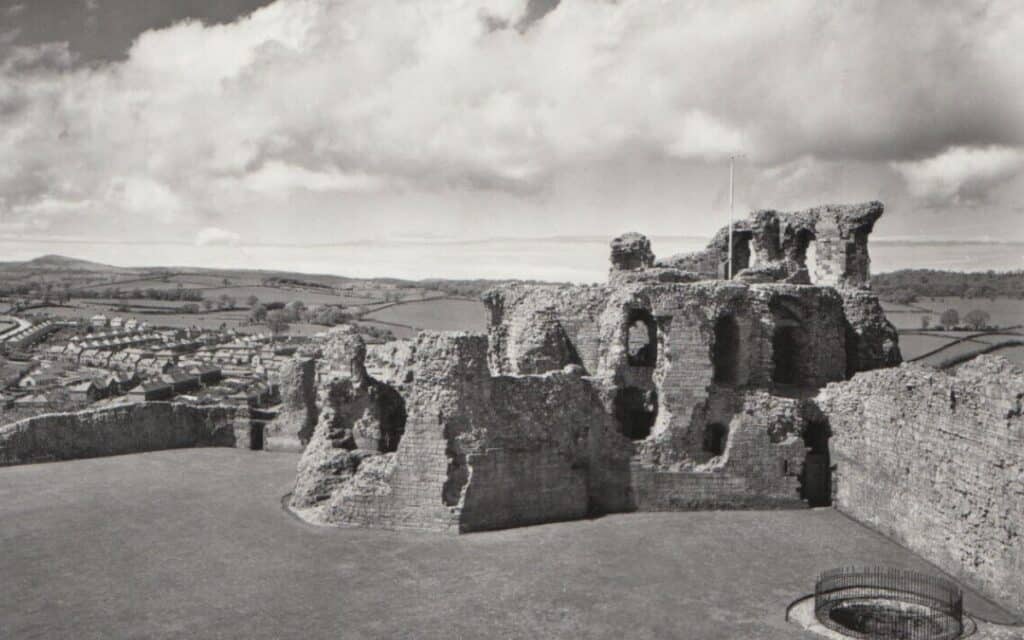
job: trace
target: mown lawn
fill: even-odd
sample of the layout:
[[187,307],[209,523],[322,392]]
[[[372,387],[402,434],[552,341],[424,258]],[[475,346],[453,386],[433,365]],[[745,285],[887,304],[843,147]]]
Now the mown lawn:
[[[816,572],[834,566],[883,563],[928,568],[917,556],[831,510],[633,514],[456,537],[414,532],[321,528],[301,523],[280,508],[280,496],[290,489],[298,456],[225,449],[193,449],[0,469],[0,638],[439,638],[760,638],[812,638],[783,621],[785,606],[811,589]],[[979,609],[978,600],[969,596],[968,608]]]

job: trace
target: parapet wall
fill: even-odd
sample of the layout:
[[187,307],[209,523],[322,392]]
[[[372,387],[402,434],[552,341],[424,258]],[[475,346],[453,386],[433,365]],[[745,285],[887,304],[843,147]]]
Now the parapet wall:
[[248,421],[248,416],[238,416],[234,408],[221,406],[199,407],[176,403],[150,402],[70,413],[47,414],[26,419],[0,428],[0,466],[116,455],[167,449],[201,446],[235,446],[235,428],[237,420]]
[[829,386],[817,401],[831,425],[831,456],[835,466],[834,503],[839,510],[893,538],[953,574],[1020,611],[1024,611],[1024,420],[1024,372],[999,357],[981,356],[952,375],[910,365],[857,375],[851,381]]

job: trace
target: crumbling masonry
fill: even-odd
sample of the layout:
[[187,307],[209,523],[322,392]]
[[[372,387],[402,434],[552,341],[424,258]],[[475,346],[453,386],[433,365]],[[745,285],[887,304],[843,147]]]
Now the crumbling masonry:
[[[831,502],[827,425],[805,405],[823,387],[855,373],[900,363],[896,333],[869,289],[868,235],[884,208],[876,202],[852,206],[828,206],[795,213],[760,211],[734,227],[733,280],[727,280],[728,230],[721,231],[704,252],[656,260],[647,237],[631,233],[612,240],[609,283],[595,286],[503,286],[482,297],[490,313],[489,334],[428,333],[368,351],[356,334],[344,328],[332,333],[316,366],[315,393],[298,389],[288,394],[290,427],[270,426],[270,432],[310,433],[290,505],[302,516],[316,522],[463,531],[508,527],[619,511],[644,510],[801,507]],[[817,263],[811,274],[806,261],[810,246],[816,246]]]

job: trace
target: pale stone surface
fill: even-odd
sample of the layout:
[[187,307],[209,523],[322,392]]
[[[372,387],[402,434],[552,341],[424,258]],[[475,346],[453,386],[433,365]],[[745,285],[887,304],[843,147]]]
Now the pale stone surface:
[[302,451],[310,438],[317,420],[316,389],[315,375],[316,369],[316,360],[312,358],[295,358],[286,363],[280,370],[277,381],[280,389],[281,406],[277,417],[265,427],[264,449],[270,451]]
[[248,416],[229,406],[205,406],[199,407],[176,403],[150,402],[76,412],[48,414],[26,419],[0,428],[0,466],[18,464],[117,455],[147,451],[199,446],[236,446],[236,424],[248,425]]
[[292,507],[307,508],[328,500],[336,489],[348,481],[366,458],[395,449],[405,425],[404,401],[395,390],[369,376],[365,368],[366,344],[352,327],[340,327],[330,331],[322,349],[323,356],[317,363],[316,406],[320,408],[316,426],[300,460],[296,484],[291,497]]
[[955,376],[912,365],[860,374],[848,382],[829,386],[816,401],[830,421],[833,436],[830,443],[835,466],[834,503],[840,510],[905,544],[942,568],[1019,610],[1024,610],[1024,419],[1021,406],[1024,395],[1024,372],[998,356],[983,356],[961,367]]

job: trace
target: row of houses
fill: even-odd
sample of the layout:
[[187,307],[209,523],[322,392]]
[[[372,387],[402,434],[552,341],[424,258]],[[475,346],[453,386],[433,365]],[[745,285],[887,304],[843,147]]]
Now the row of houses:
[[3,341],[10,349],[27,349],[47,336],[58,331],[62,328],[75,323],[50,319],[21,327],[5,335]]
[[98,314],[91,317],[89,323],[93,328],[100,329],[104,328],[133,330],[146,328],[147,324],[134,318],[128,318],[116,317],[110,318],[103,314]]

